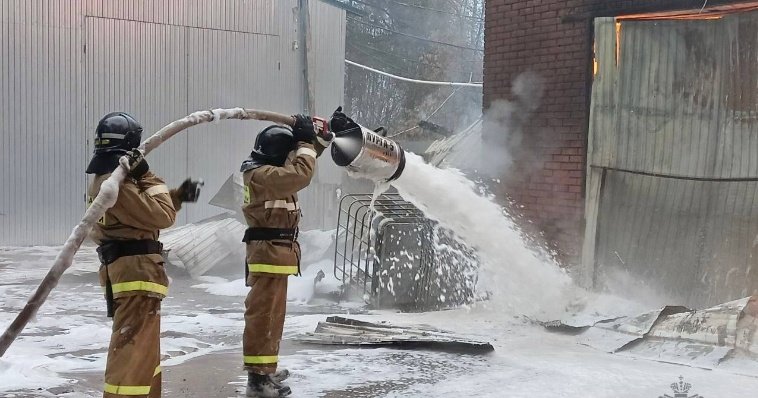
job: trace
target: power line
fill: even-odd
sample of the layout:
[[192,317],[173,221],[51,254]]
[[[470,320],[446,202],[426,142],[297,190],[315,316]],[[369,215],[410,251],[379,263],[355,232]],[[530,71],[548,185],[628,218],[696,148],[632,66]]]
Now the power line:
[[[367,44],[355,41],[348,42],[353,45],[357,45],[366,48],[370,49],[377,52],[410,62],[417,63],[426,66],[430,66],[446,70],[449,68],[443,68],[437,65],[423,62],[405,57],[389,51],[376,48]],[[474,63],[483,61],[480,59],[464,59],[460,60],[456,60],[456,62]],[[471,72],[453,68],[454,70],[465,73],[471,73]]]
[[393,3],[403,6],[420,9],[427,10],[443,14],[451,15],[465,18],[472,19],[483,22],[484,20],[483,18],[477,17],[473,15],[469,15],[459,14],[453,12],[442,10],[426,7],[424,6],[405,3],[399,1],[389,0]]
[[382,75],[398,80],[409,82],[422,84],[442,86],[461,87],[465,87],[482,88],[482,83],[478,82],[470,82],[466,83],[460,82],[453,82],[433,81],[413,79],[403,77],[395,75],[372,68],[346,59],[345,62],[346,64],[354,66]]
[[[450,71],[468,75],[474,74],[478,72],[466,71],[458,68],[450,67],[444,67],[431,63],[422,62],[417,60],[411,59],[386,51],[361,43],[347,42],[348,45],[364,54],[374,57],[376,59],[380,58],[374,54],[370,54],[369,50],[391,57],[399,61],[407,62],[418,65],[422,67],[428,67],[435,68],[444,72]],[[457,62],[477,62],[477,60],[461,60]],[[398,65],[393,67],[398,68]]]
[[475,51],[481,52],[485,51],[483,49],[477,48],[458,45],[434,40],[420,37],[413,35],[397,31],[377,25],[366,22],[353,18],[348,17],[347,19],[364,25],[383,30],[403,36],[419,40],[457,48]]
[[377,55],[371,53],[357,46],[353,43],[346,43],[352,47],[359,52],[369,57],[382,64],[386,67],[388,67],[396,71],[404,71],[404,68],[397,65],[391,63]]
[[423,120],[419,122],[416,126],[412,127],[397,133],[393,135],[388,136],[388,138],[392,138],[416,129],[420,127],[420,123],[423,121],[428,121],[462,88],[460,87],[456,87],[450,95],[446,99],[442,101],[440,105]]

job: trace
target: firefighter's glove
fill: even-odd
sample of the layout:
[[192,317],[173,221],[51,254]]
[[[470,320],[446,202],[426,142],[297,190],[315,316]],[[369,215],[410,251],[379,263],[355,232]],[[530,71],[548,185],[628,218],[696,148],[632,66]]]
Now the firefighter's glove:
[[316,135],[312,119],[308,116],[300,114],[292,116],[296,119],[294,125],[292,128],[293,132],[293,136],[296,142],[303,142],[312,143],[316,139]]
[[135,148],[126,153],[128,160],[129,169],[128,176],[136,180],[140,180],[149,170],[149,166],[143,154],[139,149]]
[[360,128],[360,126],[352,120],[352,119],[342,112],[342,108],[340,105],[335,111],[332,115],[329,121],[329,130],[339,137],[342,133],[346,132],[355,128]]
[[187,178],[175,191],[175,196],[182,202],[197,202],[200,194],[201,188],[205,183],[201,180],[192,180],[191,178]]

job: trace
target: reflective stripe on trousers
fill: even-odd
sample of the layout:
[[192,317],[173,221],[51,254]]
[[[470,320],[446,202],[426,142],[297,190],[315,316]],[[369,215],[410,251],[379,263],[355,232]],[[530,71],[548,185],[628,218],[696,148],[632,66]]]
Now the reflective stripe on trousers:
[[168,287],[157,283],[145,281],[132,281],[128,282],[124,282],[112,284],[112,290],[114,294],[119,293],[134,291],[144,291],[157,293],[166,296],[168,291]]
[[256,263],[248,264],[248,272],[255,273],[261,273],[280,274],[293,275],[298,274],[299,270],[298,266],[289,266],[266,264]]
[[[150,385],[144,386],[126,386],[114,385],[106,383],[104,385],[104,391],[111,394],[124,395],[147,395],[150,393],[151,387]],[[156,366],[153,376],[154,377],[162,372],[160,366]]]
[[244,356],[243,359],[245,365],[249,365],[278,364],[278,355],[272,355],[270,356]]

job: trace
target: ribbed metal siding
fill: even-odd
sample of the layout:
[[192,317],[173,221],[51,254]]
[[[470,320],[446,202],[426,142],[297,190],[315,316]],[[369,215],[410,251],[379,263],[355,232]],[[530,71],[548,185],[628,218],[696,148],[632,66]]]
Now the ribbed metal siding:
[[[758,13],[744,13],[713,20],[663,21],[623,21],[618,35],[613,19],[596,20],[597,47],[599,68],[593,88],[588,177],[588,220],[592,223],[593,206],[597,206],[596,235],[589,225],[587,239],[595,242],[595,279],[602,284],[618,270],[629,273],[636,280],[688,305],[697,306],[709,305],[741,297],[758,290],[758,241],[758,182],[733,180],[758,178],[758,20]],[[599,200],[592,204],[595,190],[599,190]],[[621,37],[620,46],[616,48],[616,37]]]
[[[339,105],[343,105],[345,65],[345,11],[318,1],[308,1],[310,20],[312,53],[315,58],[316,69],[310,72],[313,86],[314,84],[316,114],[322,117],[329,117]],[[327,229],[336,228],[339,202],[337,191],[345,174],[343,170],[335,165],[327,151],[318,160],[314,182],[299,195],[303,211],[302,229],[318,228]]]
[[[202,29],[188,29],[188,43],[190,66],[188,75],[189,85],[189,109],[194,110],[215,107],[232,107],[241,105],[292,113],[296,108],[294,103],[286,104],[286,93],[279,90],[279,83],[287,78],[278,71],[279,58],[278,38],[274,37],[244,33]],[[197,126],[187,135],[189,139],[189,175],[205,178],[207,195],[215,194],[231,173],[239,171],[239,166],[251,151],[257,133],[269,123],[261,122],[231,122]],[[220,213],[218,208],[204,205],[186,207],[191,222]]]
[[[310,0],[310,22],[315,69],[312,73],[315,95],[315,111],[318,116],[329,117],[338,106],[344,105],[345,35],[346,24],[345,11],[319,1]],[[338,200],[337,191],[344,177],[344,170],[335,165],[328,151],[319,158],[314,183],[300,195],[304,215],[302,225],[304,229],[318,228],[327,229],[336,228],[338,209]]]
[[[325,117],[329,117],[337,107],[343,105],[344,92],[345,54],[345,33],[346,26],[345,11],[318,1],[310,1],[310,24],[312,31],[312,45],[316,60],[315,81],[314,81],[316,97],[316,114]],[[326,156],[319,163],[317,181],[327,184],[339,184],[344,173],[342,169],[335,165],[330,156]]]
[[[143,124],[143,139],[170,122],[186,115],[188,108],[186,32],[184,27],[93,17],[86,17],[85,24],[87,52],[85,57],[86,111],[86,132],[93,132],[99,119],[109,112],[124,111],[132,115]],[[177,186],[187,175],[188,134],[181,134],[162,145],[149,159],[150,167],[171,186]],[[89,154],[92,150],[92,135],[87,133]],[[186,221],[186,212],[180,212],[178,222]]]
[[[297,0],[266,0],[206,1],[150,0],[123,2],[90,0],[71,1],[59,0],[35,1],[3,0],[0,5],[0,167],[0,245],[51,244],[62,242],[84,211],[86,182],[84,171],[92,150],[88,143],[96,122],[104,113],[118,109],[131,112],[143,122],[146,136],[169,122],[192,111],[221,106],[248,106],[292,113],[303,110],[301,61],[293,43],[297,37],[293,9]],[[162,146],[150,160],[151,166],[173,185],[189,174],[208,181],[203,198],[208,199],[251,149],[254,133],[262,124],[228,122],[199,128]],[[228,152],[208,143],[206,155],[203,147],[191,149],[191,139],[205,146],[203,134],[214,133],[216,138],[224,136],[231,129]],[[221,211],[206,204],[188,205],[180,221],[192,220]],[[324,26],[335,26],[331,34],[344,34],[344,12],[333,8]],[[332,95],[342,97],[342,71],[331,71],[327,80],[333,82]],[[213,86],[203,71],[225,79]],[[326,43],[341,43],[344,37],[332,38],[327,31]],[[323,202],[309,204],[320,213]],[[190,42],[204,46],[189,48]]]
[[593,131],[591,139],[590,165],[692,177],[729,178],[758,176],[758,105],[757,98],[758,50],[755,43],[758,33],[758,13],[744,13],[713,20],[675,21],[625,21],[621,23],[620,38],[619,68],[615,64],[615,27],[612,18],[601,22],[596,29],[606,37],[598,40],[600,73],[596,78],[593,97],[592,114]]
[[83,208],[85,143],[83,118],[81,70],[82,58],[80,33],[74,27],[76,9],[67,7],[60,1],[6,1],[0,2],[0,103],[0,227],[0,241],[6,244],[37,243],[54,243],[67,234],[73,226],[71,213],[79,214]]
[[120,1],[86,0],[85,15],[162,24],[178,25],[192,27],[253,33],[262,33],[275,34],[278,28],[273,23],[277,7],[273,7],[279,0],[142,0]]

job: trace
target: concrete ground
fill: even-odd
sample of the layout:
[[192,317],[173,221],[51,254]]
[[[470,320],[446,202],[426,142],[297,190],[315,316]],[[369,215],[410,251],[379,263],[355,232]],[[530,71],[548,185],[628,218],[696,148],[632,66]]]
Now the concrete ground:
[[[692,386],[688,395],[699,394],[706,397],[756,397],[758,379],[755,374],[735,369],[703,369],[605,353],[580,344],[576,336],[553,333],[517,317],[503,315],[497,308],[478,308],[416,314],[356,311],[356,303],[329,304],[325,302],[307,304],[289,303],[280,363],[293,373],[288,383],[295,393],[291,397],[453,397],[473,395],[483,397],[603,397],[640,398],[673,395],[670,385],[681,377]],[[101,395],[102,377],[110,329],[96,275],[97,262],[90,248],[84,248],[35,319],[0,361],[0,397],[97,397]],[[240,397],[244,389],[245,375],[240,366],[243,298],[230,291],[231,296],[210,294],[177,269],[169,269],[173,278],[169,295],[162,306],[163,397]],[[362,349],[339,346],[307,345],[296,341],[297,335],[313,330],[317,323],[333,313],[371,321],[387,320],[400,324],[428,324],[492,342],[496,352],[482,355],[382,348]],[[57,248],[0,248],[0,330],[10,322],[47,271],[56,253]],[[241,278],[241,272],[226,270],[220,276],[226,281]]]

